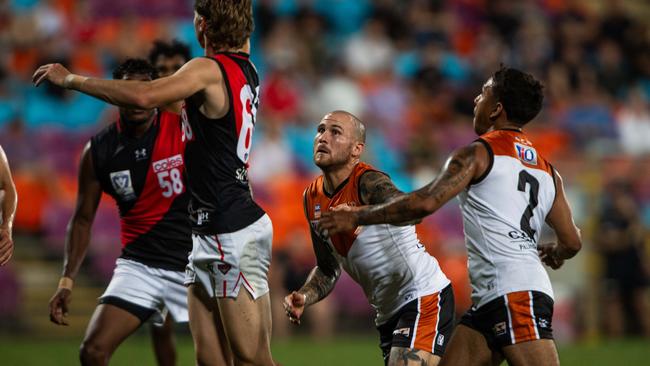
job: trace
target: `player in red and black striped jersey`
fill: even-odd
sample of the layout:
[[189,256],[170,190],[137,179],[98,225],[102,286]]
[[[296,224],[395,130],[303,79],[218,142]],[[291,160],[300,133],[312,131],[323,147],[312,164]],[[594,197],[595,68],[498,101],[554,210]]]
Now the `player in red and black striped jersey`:
[[248,160],[258,101],[258,83],[255,69],[248,58],[250,51],[250,36],[253,29],[252,0],[195,0],[194,26],[197,38],[207,57],[194,58],[171,76],[151,81],[134,81],[105,80],[72,74],[58,63],[40,66],[33,75],[33,84],[38,85],[45,80],[62,87],[80,91],[119,106],[145,109],[185,100],[185,107],[182,114],[184,127],[183,140],[188,142],[187,152],[188,184],[192,193],[190,211],[193,221],[193,248],[188,269],[190,324],[196,347],[197,363],[210,365],[239,364],[273,365],[270,348],[271,320],[267,278],[271,252],[272,228],[270,219],[253,201],[247,178]]
[[[72,283],[85,256],[90,237],[90,229],[103,191],[111,196],[118,205],[121,223],[122,254],[117,261],[113,277],[104,294],[100,297],[99,304],[91,321],[81,349],[82,364],[104,365],[119,344],[149,318],[161,324],[169,314],[178,322],[188,322],[186,289],[183,283],[188,254],[191,249],[191,230],[186,211],[189,199],[185,185],[184,144],[181,138],[182,130],[180,116],[163,110],[120,108],[120,119],[92,137],[82,154],[77,206],[67,231],[64,273],[64,277],[50,304],[51,320],[58,324],[66,324],[65,318],[70,300]],[[114,72],[115,79],[132,80],[152,80],[156,70],[145,60],[129,59]],[[167,351],[162,358],[158,355],[159,363],[166,365],[175,364],[174,356]]]

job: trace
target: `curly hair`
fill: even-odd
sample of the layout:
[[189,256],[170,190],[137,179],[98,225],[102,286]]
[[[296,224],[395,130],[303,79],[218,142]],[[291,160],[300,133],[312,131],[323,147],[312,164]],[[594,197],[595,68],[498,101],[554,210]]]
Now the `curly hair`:
[[509,120],[523,126],[535,117],[540,111],[542,107],[544,97],[542,84],[531,75],[516,69],[506,67],[502,65],[500,69],[494,73],[492,77],[493,83],[492,89],[497,101],[502,104]]
[[121,79],[126,75],[145,75],[149,76],[152,81],[158,77],[156,69],[147,61],[143,59],[135,58],[129,58],[117,67],[113,72],[113,79],[117,80]]
[[205,18],[206,24],[205,34],[211,46],[216,49],[229,48],[239,48],[244,46],[254,29],[252,5],[252,0],[195,0],[195,11],[200,15]]
[[172,42],[167,42],[160,40],[155,40],[153,47],[149,53],[148,58],[150,63],[155,64],[157,60],[160,56],[169,57],[180,55],[184,60],[188,61],[191,59],[189,47],[185,44],[177,40],[173,40]]

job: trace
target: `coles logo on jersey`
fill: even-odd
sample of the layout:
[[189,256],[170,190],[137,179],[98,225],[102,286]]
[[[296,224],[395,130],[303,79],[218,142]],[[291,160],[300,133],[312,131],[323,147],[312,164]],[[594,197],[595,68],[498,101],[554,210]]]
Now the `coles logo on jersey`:
[[537,165],[537,155],[536,151],[533,147],[524,145],[515,142],[515,145],[517,156],[520,160],[527,164],[533,165]]
[[159,160],[152,163],[153,169],[155,173],[163,171],[167,171],[178,167],[183,165],[183,159],[182,155],[178,154],[171,157]]
[[121,196],[123,200],[127,201],[130,200],[135,199],[135,195],[129,170],[123,170],[110,173],[110,180],[115,191],[117,195]]

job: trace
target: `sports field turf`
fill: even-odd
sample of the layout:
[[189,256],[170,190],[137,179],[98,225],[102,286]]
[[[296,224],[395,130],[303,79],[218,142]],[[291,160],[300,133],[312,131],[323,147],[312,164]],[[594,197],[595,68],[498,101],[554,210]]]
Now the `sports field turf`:
[[[330,365],[335,366],[382,365],[376,338],[368,337],[351,337],[325,342],[314,342],[310,340],[294,339],[275,343],[273,347],[274,358],[284,366],[309,366]],[[77,365],[78,340],[53,340],[44,341],[2,336],[0,340],[0,366],[18,366]],[[650,365],[650,340],[630,340],[569,346],[561,347],[560,354],[562,365],[587,365],[591,366],[604,365]],[[111,365],[155,365],[151,347],[147,338],[140,335],[126,341],[114,356]],[[178,342],[179,366],[193,365],[193,353],[191,341],[188,337],[181,337]]]

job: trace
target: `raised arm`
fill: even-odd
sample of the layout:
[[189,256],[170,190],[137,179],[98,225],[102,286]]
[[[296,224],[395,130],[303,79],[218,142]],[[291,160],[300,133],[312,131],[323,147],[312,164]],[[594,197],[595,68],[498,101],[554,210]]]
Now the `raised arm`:
[[371,206],[356,210],[330,212],[324,213],[319,225],[319,230],[326,232],[330,235],[344,231],[352,230],[359,225],[367,225],[383,223],[398,224],[420,219],[434,212],[464,189],[475,179],[481,176],[489,166],[489,156],[486,148],[480,142],[476,142],[454,151],[448,159],[440,175],[432,182],[420,189],[408,194],[399,196],[383,204]]
[[56,292],[50,301],[50,321],[60,325],[68,325],[65,320],[71,293],[73,282],[85,257],[90,240],[91,228],[101,196],[101,188],[94,171],[90,149],[90,142],[83,150],[79,175],[77,201],[74,213],[67,227],[64,257],[64,267],[63,274]]
[[310,227],[311,238],[317,264],[310,273],[305,283],[298,291],[294,291],[285,297],[284,302],[284,308],[291,322],[296,324],[300,324],[300,318],[306,307],[319,301],[328,296],[334,287],[341,273],[341,267],[331,250],[328,244]]
[[207,58],[195,58],[188,62],[174,74],[169,76],[150,81],[114,80],[91,78],[70,73],[66,68],[59,64],[49,64],[38,67],[33,76],[33,81],[36,86],[47,80],[56,85],[65,88],[79,91],[118,106],[145,109],[149,109],[162,106],[185,99],[213,85],[221,83],[223,77],[219,68],[215,62]]
[[558,173],[554,171],[554,176],[556,187],[556,196],[552,207],[546,218],[546,222],[552,227],[555,232],[557,237],[557,243],[550,245],[540,245],[540,258],[549,266],[554,269],[561,267],[564,261],[574,256],[578,253],[582,246],[580,230],[578,229],[573,220],[571,210],[564,191],[562,178]]
[[2,221],[0,224],[0,266],[6,264],[13,254],[14,246],[12,232],[13,222],[17,205],[17,192],[12,177],[9,165],[8,160],[3,149],[0,146],[0,188],[4,193],[1,206],[2,208]]

